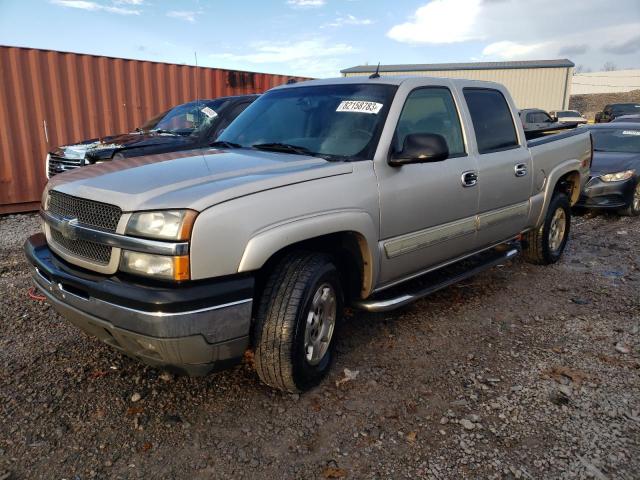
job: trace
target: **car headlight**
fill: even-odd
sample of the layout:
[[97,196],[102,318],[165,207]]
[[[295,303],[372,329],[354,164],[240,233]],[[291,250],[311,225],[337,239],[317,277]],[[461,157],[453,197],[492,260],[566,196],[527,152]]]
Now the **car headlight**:
[[193,223],[197,214],[191,210],[169,210],[167,211],[160,211],[140,212],[132,214],[127,224],[125,233],[128,235],[154,239],[180,241],[189,240]]
[[621,181],[626,180],[630,178],[635,174],[635,170],[628,170],[626,171],[611,173],[600,176],[600,179],[604,182],[610,182]]
[[125,250],[122,254],[120,265],[120,270],[134,274],[167,280],[181,281],[190,279],[189,262],[189,256],[169,256],[157,255]]

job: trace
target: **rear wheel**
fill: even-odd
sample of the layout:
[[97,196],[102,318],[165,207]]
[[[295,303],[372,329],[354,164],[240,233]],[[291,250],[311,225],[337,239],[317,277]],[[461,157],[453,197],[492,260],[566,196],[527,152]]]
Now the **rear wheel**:
[[567,196],[563,193],[556,193],[551,201],[544,221],[541,227],[535,230],[530,231],[524,234],[522,241],[523,247],[523,254],[526,260],[533,264],[546,265],[557,262],[561,258],[567,243],[570,229],[571,213],[570,204]]
[[626,209],[620,211],[620,214],[628,216],[640,216],[640,177],[639,177],[636,184],[631,201],[629,205]]
[[257,373],[263,382],[275,388],[290,392],[302,392],[318,384],[327,374],[333,359],[336,333],[341,320],[343,305],[343,293],[338,270],[330,256],[325,254],[298,252],[289,255],[281,261],[270,275],[263,290],[253,329],[253,341]]

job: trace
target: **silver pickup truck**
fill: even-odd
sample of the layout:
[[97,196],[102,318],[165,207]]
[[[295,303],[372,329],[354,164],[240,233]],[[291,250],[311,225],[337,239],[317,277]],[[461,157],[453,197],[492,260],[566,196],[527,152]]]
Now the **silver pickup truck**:
[[587,179],[592,155],[590,133],[577,130],[527,143],[514,103],[504,87],[495,83],[448,79],[385,77],[310,81],[276,88],[260,97],[225,130],[213,148],[149,156],[92,166],[53,178],[43,195],[44,233],[31,237],[24,246],[36,283],[57,311],[75,325],[121,351],[144,362],[197,375],[237,363],[247,349],[253,349],[257,373],[266,384],[285,391],[301,392],[320,382],[330,367],[345,305],[370,311],[391,310],[522,253],[529,262],[550,265],[561,257],[570,231],[570,206],[576,202]]

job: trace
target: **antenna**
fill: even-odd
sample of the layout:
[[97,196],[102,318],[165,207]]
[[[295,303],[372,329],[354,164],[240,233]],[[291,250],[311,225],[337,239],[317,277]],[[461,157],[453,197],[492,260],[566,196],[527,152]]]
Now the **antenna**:
[[[195,65],[196,68],[195,73],[195,85],[196,107],[199,111],[200,108],[199,93],[198,85],[199,83],[198,78],[199,74],[198,67],[198,62],[197,53],[198,52],[194,51]],[[197,122],[197,114],[196,117],[196,128],[198,127]]]
[[380,66],[380,62],[379,62],[374,73],[369,76],[369,80],[370,79],[380,78],[379,70]]

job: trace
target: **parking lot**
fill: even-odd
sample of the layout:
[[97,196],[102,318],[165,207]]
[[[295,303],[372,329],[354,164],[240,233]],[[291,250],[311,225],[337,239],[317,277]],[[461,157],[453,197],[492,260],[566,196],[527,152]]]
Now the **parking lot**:
[[326,382],[302,396],[277,393],[259,383],[250,360],[231,370],[201,378],[175,377],[132,361],[68,325],[45,303],[29,297],[30,280],[21,247],[25,238],[40,227],[36,215],[0,217],[0,446],[0,478],[384,478],[564,478],[633,479],[640,468],[640,223],[635,219],[604,215],[575,217],[571,241],[563,261],[551,267],[535,267],[517,259],[392,314],[350,314],[338,347],[338,361]]

